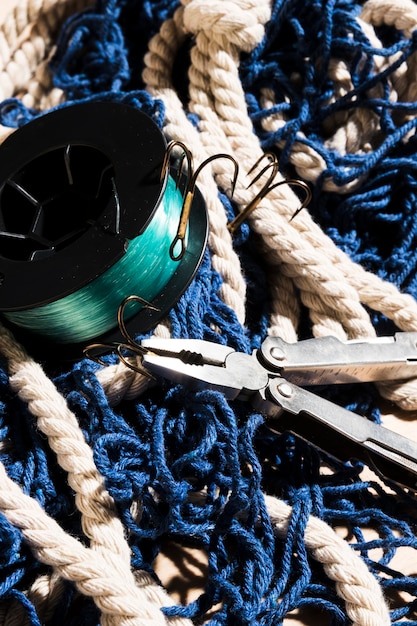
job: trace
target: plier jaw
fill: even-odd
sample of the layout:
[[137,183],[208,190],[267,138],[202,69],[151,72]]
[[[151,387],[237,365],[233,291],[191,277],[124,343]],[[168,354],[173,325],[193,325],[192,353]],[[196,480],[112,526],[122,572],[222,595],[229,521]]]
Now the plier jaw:
[[153,338],[141,341],[141,346],[146,350],[142,358],[142,365],[153,374],[184,385],[195,390],[211,389],[222,392],[228,400],[233,400],[237,398],[244,400],[249,399],[267,386],[269,382],[269,376],[267,370],[259,363],[255,352],[251,355],[237,352],[230,347],[201,340],[187,339],[166,339]]

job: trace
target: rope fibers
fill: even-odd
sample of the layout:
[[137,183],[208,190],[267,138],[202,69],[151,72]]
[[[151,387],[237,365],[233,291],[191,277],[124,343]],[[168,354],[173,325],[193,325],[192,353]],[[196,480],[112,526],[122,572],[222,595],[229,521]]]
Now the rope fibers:
[[[238,157],[243,177],[230,199],[230,172],[217,163],[198,180],[210,215],[209,246],[195,280],[155,333],[160,336],[204,338],[250,353],[269,332],[293,341],[299,337],[328,334],[354,338],[417,329],[416,197],[415,170],[417,162],[415,80],[417,6],[410,0],[276,0],[272,3],[256,0],[184,0],[99,0],[95,2],[22,0],[0,31],[0,128],[2,137],[48,110],[81,101],[112,100],[127,103],[149,114],[171,139],[183,140],[199,163],[210,154],[227,151]],[[320,621],[334,625],[416,624],[417,583],[414,575],[397,571],[394,559],[400,549],[417,550],[415,498],[388,480],[364,479],[360,463],[343,464],[289,433],[275,434],[249,406],[208,390],[196,393],[161,381],[153,386],[115,362],[104,370],[88,361],[53,367],[50,379],[4,327],[0,329],[0,398],[0,624],[105,626],[171,623],[180,626],[207,622],[212,626],[279,625],[292,610],[320,609]],[[282,186],[274,190],[232,240],[225,226],[258,189],[247,189],[245,177],[262,149],[276,152],[282,175],[301,178],[312,186],[312,205],[289,222],[299,200]],[[167,541],[203,549],[209,565],[203,593],[187,605],[175,604],[156,579],[153,563]],[[381,420],[379,391],[405,409],[417,409],[415,380],[401,387],[362,385],[343,390],[325,389],[319,392],[375,421]],[[332,532],[335,527],[345,527],[347,542]]]

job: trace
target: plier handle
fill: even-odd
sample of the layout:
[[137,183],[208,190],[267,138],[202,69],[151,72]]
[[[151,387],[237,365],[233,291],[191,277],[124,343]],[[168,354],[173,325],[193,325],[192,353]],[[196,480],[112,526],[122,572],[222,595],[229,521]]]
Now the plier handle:
[[[258,410],[268,416],[278,419],[279,431],[290,430],[342,460],[355,457],[366,462],[386,476],[417,492],[417,443],[313,393],[302,386],[402,379],[413,378],[417,373],[417,333],[410,332],[371,340],[343,342],[334,337],[311,339],[290,344],[277,337],[268,337],[259,349],[250,354],[238,352],[227,346],[201,340],[148,338],[140,343],[143,367],[153,374],[195,389],[211,389],[220,391],[230,400],[238,399],[248,401]],[[346,444],[335,443],[334,433],[343,437]]]

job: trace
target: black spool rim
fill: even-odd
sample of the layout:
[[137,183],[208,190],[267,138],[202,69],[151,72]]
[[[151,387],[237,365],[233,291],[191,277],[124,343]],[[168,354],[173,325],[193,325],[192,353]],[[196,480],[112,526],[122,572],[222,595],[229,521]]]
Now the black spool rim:
[[[133,107],[118,103],[97,102],[73,105],[47,114],[31,122],[8,138],[0,148],[0,190],[11,173],[22,167],[21,153],[25,155],[24,163],[29,163],[40,154],[75,141],[99,150],[109,157],[111,138],[119,140],[114,148],[116,164],[112,161],[117,179],[121,220],[118,234],[103,228],[103,224],[114,223],[114,212],[106,210],[102,221],[57,255],[34,262],[10,261],[0,256],[0,275],[12,271],[14,288],[2,289],[11,283],[5,279],[0,287],[0,313],[39,306],[50,301],[55,301],[78,290],[113,265],[125,252],[124,239],[134,237],[145,230],[163,195],[166,181],[160,182],[159,175],[166,148],[165,138],[154,122],[147,116]],[[143,308],[125,323],[130,336],[148,332],[162,319],[178,300],[190,284],[203,258],[208,236],[208,219],[206,206],[200,192],[196,189],[190,214],[188,241],[185,253],[173,275],[162,290],[151,302],[156,309]],[[115,319],[114,329],[81,343],[61,343],[28,331],[4,320],[33,356],[41,360],[72,361],[81,358],[87,343],[107,343],[123,341]],[[57,276],[57,259],[72,266],[74,254],[78,257],[77,280],[68,277],[68,267],[64,267],[65,273]],[[80,251],[91,251],[91,241],[96,258],[102,262],[90,264],[88,268],[82,267]],[[104,142],[100,140],[96,146],[95,140],[110,121],[117,127],[118,138],[112,132]],[[31,281],[25,298],[21,298],[20,307],[17,293],[28,280]],[[128,151],[124,154],[121,127],[128,133]],[[142,150],[138,149],[137,136],[140,129],[145,129],[145,135],[141,138]],[[132,185],[131,176],[141,174],[140,185]],[[54,281],[63,284],[58,296],[54,290]],[[59,134],[50,141],[50,131],[59,128]],[[145,139],[150,141],[150,154],[144,156],[148,149]],[[140,194],[141,207],[139,211],[136,193]],[[138,163],[144,163],[144,170],[138,169]],[[77,125],[81,117],[83,121],[80,129]],[[67,123],[66,133],[60,125]],[[180,181],[180,188],[184,186],[184,181]],[[84,130],[88,141],[83,139]],[[40,282],[43,287],[39,295]],[[139,160],[137,152],[142,152]]]
[[[71,105],[40,116],[10,135],[0,147],[0,205],[7,183],[38,158],[68,146],[90,148],[102,153],[112,164],[120,208],[120,215],[116,216],[117,208],[111,197],[98,219],[75,241],[49,257],[35,262],[10,259],[2,256],[0,239],[0,272],[2,279],[0,290],[0,312],[24,310],[59,300],[68,294],[76,292],[110,267],[125,253],[125,239],[132,239],[145,230],[148,223],[163,196],[165,181],[160,181],[159,174],[166,148],[165,138],[155,122],[142,112],[125,104],[110,102],[96,102]],[[40,273],[45,279],[39,280]],[[83,259],[88,259],[88,263],[83,263]]]
[[[200,191],[196,188],[189,221],[189,233],[187,249],[177,269],[162,291],[151,302],[155,309],[143,308],[125,322],[126,329],[132,338],[140,334],[146,334],[169,312],[184,293],[192,281],[201,263],[207,243],[208,233],[208,223],[206,206]],[[90,342],[105,345],[126,342],[117,325],[117,319],[115,319],[115,328],[101,335],[92,337],[90,341],[78,343],[59,343],[42,336],[33,334],[4,320],[4,324],[9,327],[33,357],[43,362],[73,362],[83,357],[84,351]]]

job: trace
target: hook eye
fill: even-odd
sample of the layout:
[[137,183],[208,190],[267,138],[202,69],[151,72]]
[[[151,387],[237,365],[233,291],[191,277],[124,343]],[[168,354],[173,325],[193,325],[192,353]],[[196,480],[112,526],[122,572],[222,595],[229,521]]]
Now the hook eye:
[[[185,237],[187,222],[185,221],[185,225],[181,223],[176,235],[172,241],[169,249],[169,253],[172,260],[176,261],[180,261],[184,257],[186,250]],[[179,247],[179,250],[175,250]]]

